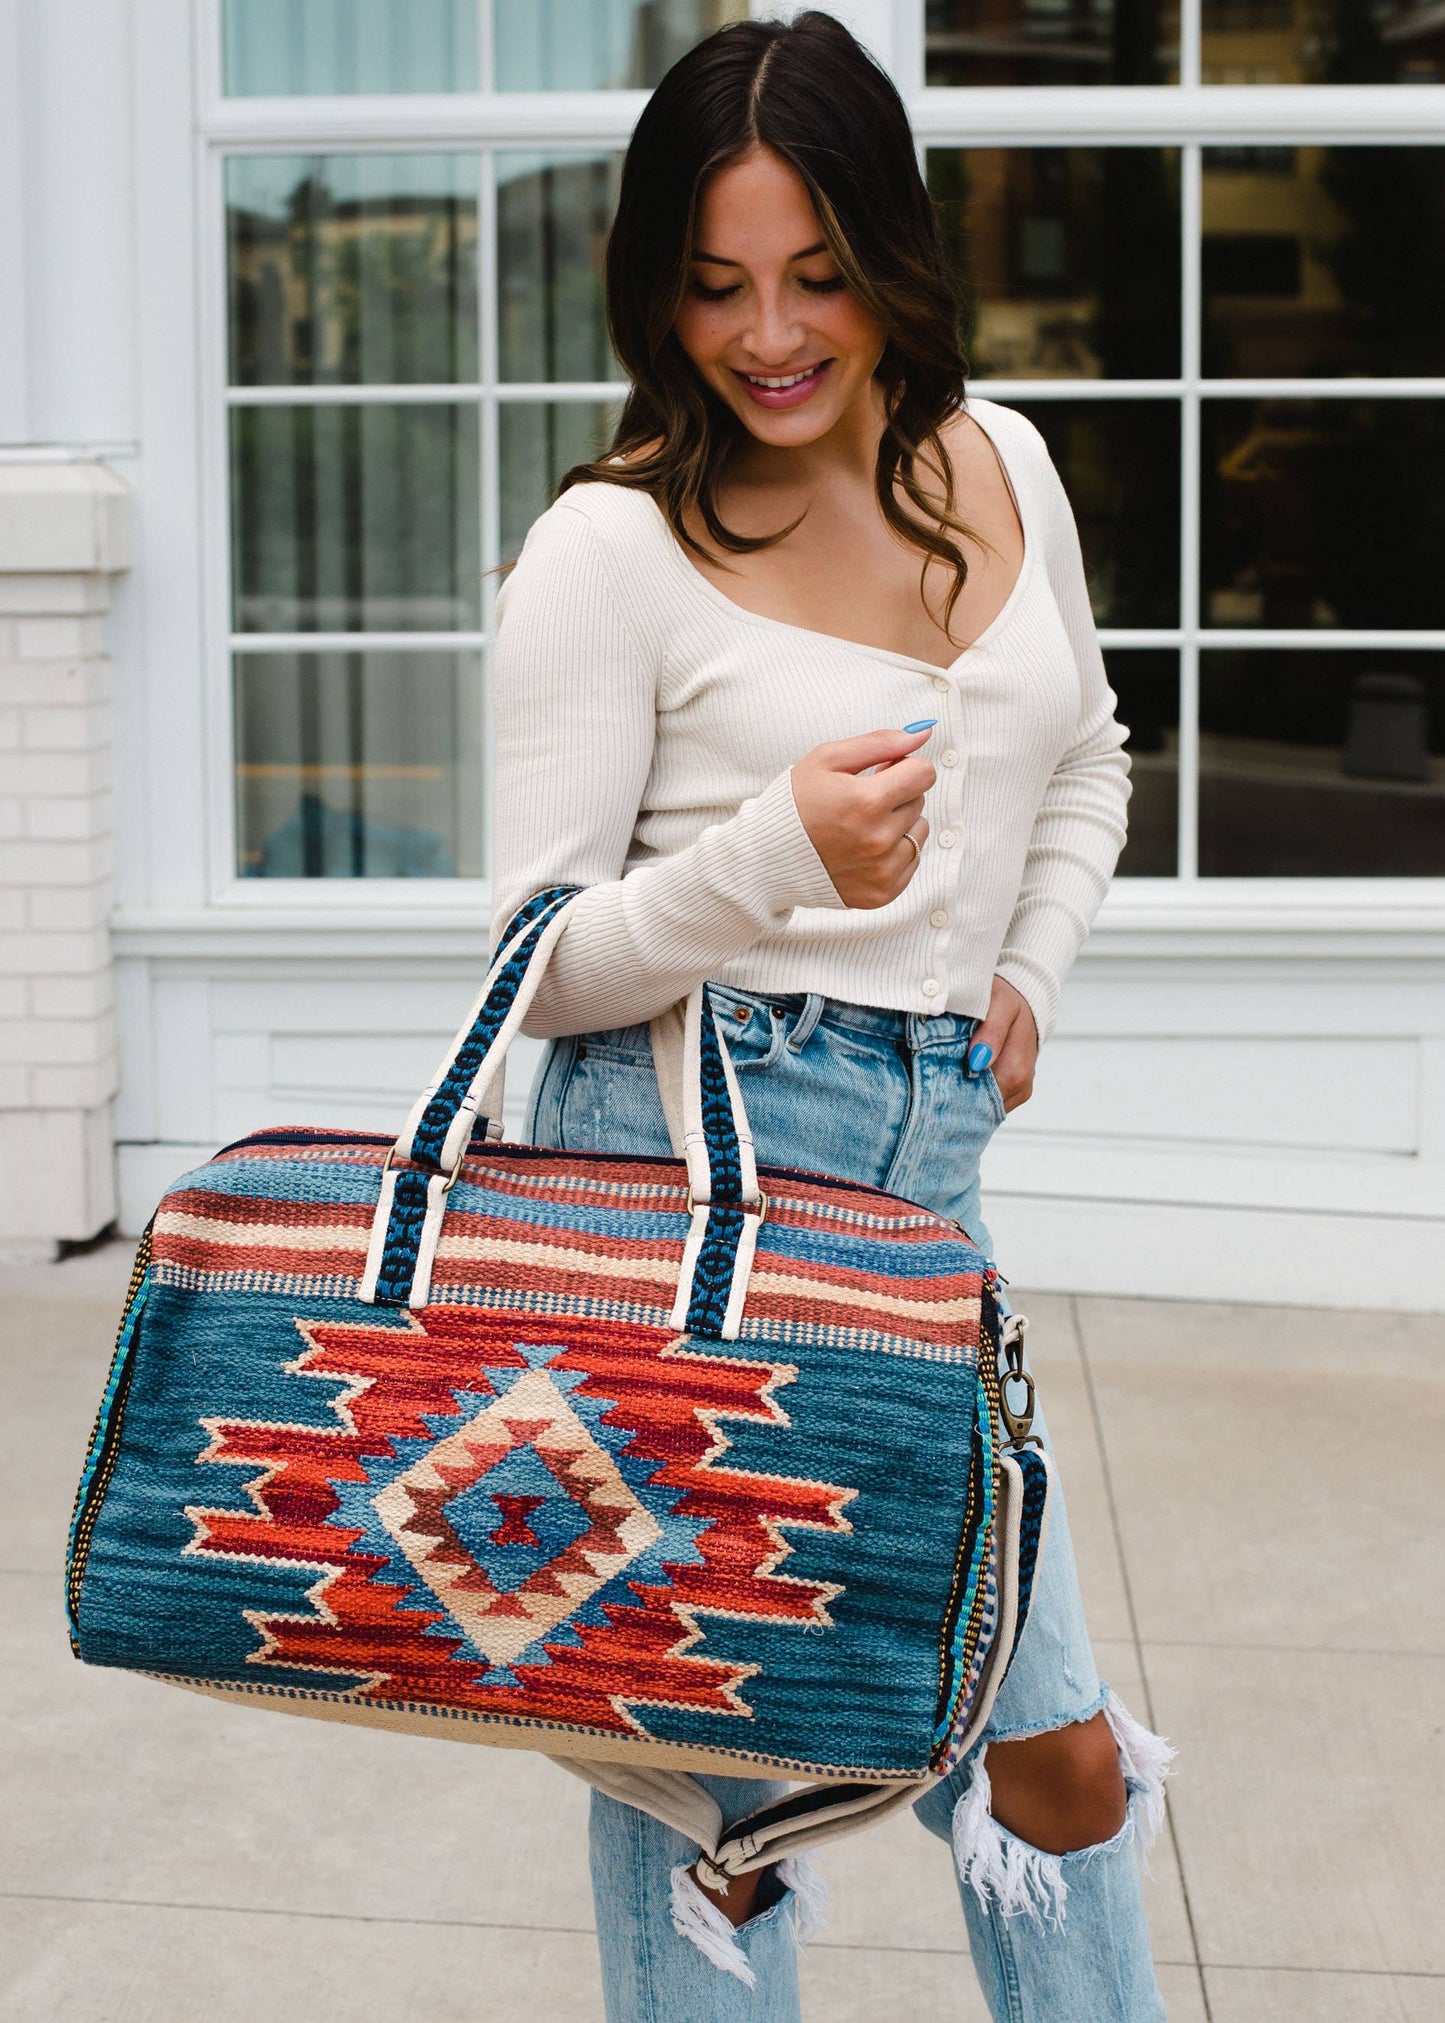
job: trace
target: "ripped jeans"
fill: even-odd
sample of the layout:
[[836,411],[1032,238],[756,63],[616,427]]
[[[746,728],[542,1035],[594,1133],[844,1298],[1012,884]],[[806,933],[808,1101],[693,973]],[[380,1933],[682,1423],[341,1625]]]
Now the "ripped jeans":
[[[1163,1818],[1162,1781],[1171,1751],[1133,1720],[1098,1675],[1086,1629],[1063,1495],[1056,1495],[1025,1632],[978,1745],[948,1778],[925,1793],[913,1808],[924,1827],[952,1846],[972,1960],[993,2017],[1012,2023],[1157,2023],[1165,2014],[1153,1972],[1135,1841],[1146,1847]],[[809,992],[766,996],[714,982],[710,995],[723,1018],[760,1161],[847,1175],[955,1216],[989,1256],[992,1243],[980,1217],[980,1158],[1005,1111],[992,1073],[969,1077],[965,1064],[975,1019],[859,1005]],[[704,1902],[685,1872],[699,1850],[649,1815],[594,1791],[591,1802],[591,1869],[609,2023],[794,2023],[800,2017],[796,1941],[809,1883],[793,1863],[765,1875],[754,1914],[734,1932],[714,1910],[715,1941],[708,1942]],[[1110,1720],[1129,1797],[1124,1825],[1112,1840],[1059,1857],[1029,1846],[991,1817],[987,1743],[1047,1732],[1104,1712]],[[671,1153],[645,1024],[550,1040],[529,1093],[527,1137],[563,1149]],[[702,1776],[731,1821],[788,1789],[765,1780]]]

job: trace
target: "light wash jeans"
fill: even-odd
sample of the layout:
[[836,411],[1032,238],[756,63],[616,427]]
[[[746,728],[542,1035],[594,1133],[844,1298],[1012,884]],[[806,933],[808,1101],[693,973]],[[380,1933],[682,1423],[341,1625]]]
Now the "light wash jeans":
[[[972,1959],[992,2015],[1009,2023],[1155,2023],[1165,2014],[1153,1972],[1135,1840],[1147,1841],[1159,1825],[1168,1748],[1136,1724],[1098,1676],[1085,1623],[1062,1494],[1056,1495],[1025,1632],[978,1746],[953,1774],[916,1801],[915,1816],[946,1844],[951,1841]],[[710,994],[723,1019],[761,1164],[788,1164],[868,1182],[957,1218],[990,1258],[992,1245],[980,1214],[980,1157],[1005,1112],[993,1074],[969,1077],[965,1062],[975,1020],[954,1014],[912,1014],[808,994],[761,995],[714,983]],[[609,2023],[793,2023],[800,2017],[794,1893],[769,1871],[755,1913],[737,1932],[747,1978],[721,1970],[672,1923],[671,1871],[695,1859],[698,1849],[648,1814],[593,1791],[591,1805],[591,1870]],[[1130,1798],[1125,1824],[1113,1840],[1060,1857],[1027,1846],[990,1817],[984,1755],[989,1741],[1040,1734],[1103,1712],[1110,1717]],[[550,1040],[531,1088],[526,1133],[534,1142],[568,1149],[670,1154],[646,1024]],[[730,1822],[784,1792],[780,1782],[703,1775]]]

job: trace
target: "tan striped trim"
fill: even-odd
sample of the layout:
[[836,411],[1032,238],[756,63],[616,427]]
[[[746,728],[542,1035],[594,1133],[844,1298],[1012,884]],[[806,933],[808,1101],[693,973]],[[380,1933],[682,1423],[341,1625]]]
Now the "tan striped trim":
[[269,1222],[238,1222],[194,1215],[179,1211],[163,1211],[155,1217],[155,1235],[236,1247],[267,1247],[300,1251],[319,1250],[339,1250],[365,1253],[369,1239],[369,1223],[350,1224],[320,1224]]

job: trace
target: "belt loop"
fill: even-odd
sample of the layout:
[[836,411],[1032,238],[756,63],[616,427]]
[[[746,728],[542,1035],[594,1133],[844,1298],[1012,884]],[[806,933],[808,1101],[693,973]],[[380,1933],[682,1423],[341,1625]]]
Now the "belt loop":
[[826,1001],[824,995],[816,992],[808,992],[804,1005],[792,1030],[787,1037],[786,1044],[789,1051],[799,1053],[814,1030],[822,1013]]

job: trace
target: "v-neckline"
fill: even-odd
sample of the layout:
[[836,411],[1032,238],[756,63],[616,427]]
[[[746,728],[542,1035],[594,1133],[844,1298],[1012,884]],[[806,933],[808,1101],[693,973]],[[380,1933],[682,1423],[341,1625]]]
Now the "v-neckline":
[[1021,493],[1013,481],[995,433],[965,397],[964,412],[980,426],[988,438],[1011,497],[1025,545],[1018,573],[1003,606],[977,637],[964,647],[951,662],[944,664],[749,610],[727,595],[692,563],[657,500],[650,492],[644,492],[680,568],[706,598],[737,619],[868,655],[873,659],[924,671],[935,677],[953,673],[967,657],[989,646],[1015,614],[1032,571],[1037,549],[1037,534],[1024,510]]

